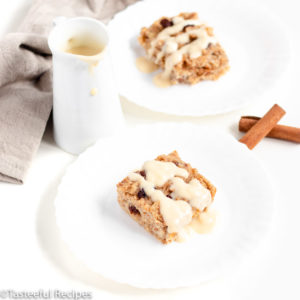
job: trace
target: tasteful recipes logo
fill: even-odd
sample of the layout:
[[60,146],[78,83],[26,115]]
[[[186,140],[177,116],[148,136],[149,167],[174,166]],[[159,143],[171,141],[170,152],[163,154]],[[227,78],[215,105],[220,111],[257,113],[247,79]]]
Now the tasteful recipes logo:
[[71,290],[67,291],[59,290],[42,290],[42,289],[34,291],[30,290],[24,290],[20,291],[9,289],[5,289],[7,290],[0,290],[0,299],[56,299],[75,300],[92,299],[92,293],[87,291],[79,291]]

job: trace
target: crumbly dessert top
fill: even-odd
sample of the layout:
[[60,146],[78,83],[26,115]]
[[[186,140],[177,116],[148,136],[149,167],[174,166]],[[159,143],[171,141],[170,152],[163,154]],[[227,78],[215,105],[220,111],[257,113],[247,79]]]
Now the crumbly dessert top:
[[[144,163],[141,171],[130,173],[128,177],[131,181],[138,182],[140,190],[141,191],[155,202],[160,201],[160,212],[168,228],[168,233],[179,233],[184,230],[185,226],[191,223],[193,215],[193,209],[201,211],[211,204],[212,200],[212,196],[209,190],[195,178],[187,181],[190,175],[186,169],[175,165],[175,163],[171,162],[152,160]],[[169,186],[170,194],[166,195],[160,188],[166,184],[167,182]]]
[[213,36],[211,28],[200,22],[196,13],[184,13],[170,19],[162,18],[160,22],[161,30],[151,42],[147,50],[147,54],[150,59],[153,59],[156,64],[159,64],[162,59],[165,59],[164,77],[168,77],[172,71],[173,67],[181,61],[184,55],[188,55],[192,59],[196,59],[202,55],[202,50],[207,48],[211,44],[217,44],[217,39]]

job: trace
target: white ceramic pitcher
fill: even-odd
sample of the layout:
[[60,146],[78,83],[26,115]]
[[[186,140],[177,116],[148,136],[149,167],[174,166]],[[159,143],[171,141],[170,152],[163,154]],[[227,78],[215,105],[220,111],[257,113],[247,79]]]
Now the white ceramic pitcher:
[[[109,38],[106,26],[102,23],[94,19],[82,17],[67,19],[61,17],[54,22],[55,25],[49,36],[48,43],[53,55],[53,107],[54,137],[57,144],[66,151],[74,154],[78,154],[92,144],[99,138],[108,136],[120,131],[124,127],[124,122],[119,99],[114,83],[109,53]],[[89,56],[81,55],[77,55],[66,52],[69,43],[74,42],[79,46],[85,46],[100,45],[104,49],[95,55]]]

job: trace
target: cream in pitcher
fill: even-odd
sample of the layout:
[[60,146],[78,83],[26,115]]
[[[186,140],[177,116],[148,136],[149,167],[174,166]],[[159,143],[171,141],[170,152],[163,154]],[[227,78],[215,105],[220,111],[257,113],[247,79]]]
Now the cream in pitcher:
[[63,149],[74,154],[78,154],[95,142],[99,138],[111,135],[120,131],[123,126],[123,118],[118,95],[114,83],[109,54],[109,39],[106,27],[104,24],[94,19],[82,17],[68,19],[60,19],[58,23],[51,32],[49,38],[49,45],[53,55],[53,107],[54,135],[56,143]]
[[78,36],[72,37],[68,39],[66,45],[61,49],[64,51],[71,54],[83,56],[94,56],[99,54],[104,50],[105,46],[102,44],[95,42],[92,37],[89,37],[85,35],[83,36]]

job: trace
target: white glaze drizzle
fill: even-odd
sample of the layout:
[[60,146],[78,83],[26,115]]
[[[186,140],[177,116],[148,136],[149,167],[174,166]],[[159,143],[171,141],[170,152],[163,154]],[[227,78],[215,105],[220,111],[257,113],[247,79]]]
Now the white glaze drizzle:
[[192,216],[193,214],[191,206],[185,201],[181,200],[174,201],[174,200],[167,197],[165,195],[162,191],[155,189],[155,186],[150,182],[144,179],[140,174],[136,173],[130,173],[129,176],[130,180],[139,182],[140,187],[144,189],[145,193],[155,202],[158,201],[160,202],[160,211],[163,218],[168,227],[168,232],[171,233],[175,232],[179,232],[187,225],[192,221]]
[[[151,46],[147,52],[149,58],[154,59],[153,55],[156,49],[158,42],[164,42],[162,49],[157,54],[155,59],[155,63],[158,64],[162,57],[166,55],[165,68],[162,75],[165,77],[169,77],[172,70],[175,65],[179,63],[182,59],[183,55],[187,54],[192,60],[202,55],[202,50],[207,48],[207,47],[211,42],[213,44],[217,42],[215,38],[208,35],[206,30],[205,25],[200,23],[199,20],[192,20],[194,19],[186,20],[181,17],[174,17],[172,21],[174,25],[167,27],[161,31],[155,39],[151,42]],[[201,25],[201,27],[180,34],[176,36],[171,36],[183,31],[183,28],[188,25]],[[192,36],[196,39],[190,42],[190,36]],[[184,45],[179,50],[179,43]]]
[[177,167],[174,163],[170,162],[166,162],[154,160],[150,161],[146,161],[143,166],[142,169],[146,171],[147,177],[147,181],[148,181],[154,184],[154,186],[160,187],[164,185],[167,181],[175,176],[181,176],[185,178],[187,178],[189,174],[188,173],[186,169],[181,168]]
[[[176,232],[180,234],[184,231],[187,225],[191,223],[193,215],[192,206],[202,211],[211,201],[211,196],[209,191],[196,179],[191,180],[189,183],[185,183],[180,177],[187,178],[189,174],[186,169],[177,167],[174,163],[153,160],[145,162],[142,169],[145,171],[146,179],[138,173],[133,172],[129,174],[129,179],[133,181],[137,181],[139,185],[145,192],[154,202],[159,201],[160,203],[160,211],[163,218],[168,227],[168,232],[171,233]],[[162,191],[155,188],[163,186],[168,180],[171,180],[172,197],[173,196],[181,199],[175,200],[167,197]]]
[[176,177],[172,179],[171,191],[172,189],[173,193],[172,191],[172,197],[175,198],[186,199],[191,205],[191,206],[196,208],[200,210],[201,211],[209,205],[212,201],[212,199],[210,191],[201,184],[197,179],[193,179],[188,183],[187,183],[180,178]]

